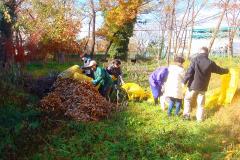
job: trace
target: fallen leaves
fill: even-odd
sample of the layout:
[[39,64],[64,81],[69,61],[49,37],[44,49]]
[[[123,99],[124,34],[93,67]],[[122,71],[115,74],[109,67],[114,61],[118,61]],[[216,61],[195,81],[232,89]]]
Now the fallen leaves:
[[43,110],[57,116],[62,114],[75,120],[82,121],[97,121],[104,118],[108,117],[115,108],[114,104],[108,102],[105,98],[101,96],[96,88],[90,83],[86,81],[79,81],[68,78],[58,78],[54,85],[53,84],[54,90],[41,100],[40,105]]

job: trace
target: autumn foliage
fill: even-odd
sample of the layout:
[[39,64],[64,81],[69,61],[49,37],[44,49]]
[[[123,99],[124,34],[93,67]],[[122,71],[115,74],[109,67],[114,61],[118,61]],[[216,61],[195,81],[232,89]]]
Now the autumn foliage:
[[5,60],[10,61],[21,62],[25,60],[27,54],[29,58],[39,59],[43,59],[49,54],[53,54],[51,55],[62,53],[64,54],[73,53],[77,54],[82,53],[82,49],[81,44],[77,39],[79,33],[81,28],[81,18],[78,14],[74,5],[74,1],[42,0],[17,0],[15,1],[4,1],[0,3],[0,30],[1,44],[5,44],[4,45],[1,52]]
[[133,32],[134,25],[136,21],[137,15],[140,7],[143,1],[141,0],[128,0],[130,1],[119,0],[109,1],[105,0],[101,0],[100,2],[104,15],[105,22],[102,28],[99,30],[98,35],[102,37],[105,37],[109,42],[109,48],[111,53],[110,54],[114,57],[125,59],[127,58],[127,55],[129,39],[132,36]]
[[118,31],[126,24],[131,22],[135,20],[140,6],[142,4],[142,0],[131,0],[127,1],[121,0],[110,1],[106,0],[101,0],[100,3],[103,11],[105,11],[105,23],[103,29],[102,27],[102,32],[106,35],[110,36],[117,32]]
[[26,44],[27,48],[31,53],[32,55],[39,56],[43,57],[50,53],[60,53],[58,52],[67,53],[81,53],[81,48],[77,40],[77,34],[79,33],[81,25],[79,18],[74,18],[74,7],[71,1],[64,3],[60,3],[56,0],[46,0],[38,1],[34,0],[32,1],[27,1],[24,3],[29,5],[29,7],[24,7],[22,10],[21,16],[19,21],[22,25],[26,29],[28,37]]

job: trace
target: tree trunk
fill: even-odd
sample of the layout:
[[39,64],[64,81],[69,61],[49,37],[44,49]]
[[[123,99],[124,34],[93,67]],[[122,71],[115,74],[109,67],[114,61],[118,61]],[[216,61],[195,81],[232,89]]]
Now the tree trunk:
[[59,55],[59,63],[62,64],[65,62],[65,54],[62,52],[61,52],[57,55]]
[[179,49],[179,46],[181,46],[182,41],[179,40],[180,37],[180,40],[183,35],[183,33],[187,25],[187,23],[184,24],[185,18],[187,15],[187,19],[188,19],[190,11],[190,6],[189,8],[190,4],[190,0],[188,0],[188,2],[186,10],[184,13],[182,20],[181,18],[181,23],[180,25],[179,30],[178,32],[176,28],[176,30],[177,34],[176,32],[175,46],[174,49],[174,53],[177,53]]
[[192,39],[193,29],[192,27],[190,33],[189,38],[190,36],[188,46],[188,51],[186,57],[188,60],[190,57],[192,46]]
[[167,55],[166,59],[167,58],[166,60],[168,65],[169,65],[170,60],[171,46],[172,35],[172,31],[170,29],[168,32],[168,42]]
[[2,67],[7,71],[9,71],[11,68],[14,62],[15,50],[14,42],[13,27],[15,23],[17,18],[16,11],[18,5],[20,5],[21,1],[18,3],[15,1],[3,1],[3,5],[9,6],[7,7],[9,8],[8,12],[12,21],[11,22],[7,22],[4,18],[0,23],[1,23],[0,33],[2,34],[0,35],[1,41],[0,47],[1,45],[1,51],[2,53],[0,61],[2,61]]
[[104,54],[104,58],[107,59],[108,52],[113,42],[114,41],[110,41],[109,45],[108,45],[106,50]]
[[168,31],[168,46],[167,57],[166,61],[167,59],[167,63],[169,66],[170,61],[171,47],[172,49],[171,45],[172,47],[171,43],[172,45],[172,40],[173,26],[174,17],[175,11],[175,6],[176,0],[173,0],[172,12],[170,16],[171,16],[171,19]]
[[6,63],[6,55],[4,49],[4,40],[2,35],[0,35],[1,36],[0,39],[0,63],[1,67],[0,68],[4,68],[4,64]]
[[185,32],[184,42],[181,54],[182,57],[184,57],[184,53],[186,45],[187,35],[187,29]]
[[210,53],[215,40],[219,31],[220,26],[222,22],[224,16],[226,12],[227,8],[226,6],[228,5],[230,0],[227,0],[222,13],[219,20],[217,24],[217,26],[213,34],[212,38],[208,47],[209,53]]
[[88,37],[84,46],[84,52],[86,52],[86,51],[90,37],[91,27],[91,23],[92,19],[90,19],[88,26]]
[[194,24],[195,20],[194,16],[195,8],[195,0],[193,0],[193,3],[192,8],[193,6],[192,13],[192,18],[191,29],[189,37],[190,35],[189,39],[190,38],[188,46],[188,51],[186,57],[188,60],[189,58],[191,53],[192,45],[192,38],[193,30],[195,23]]
[[[228,57],[230,57],[228,58],[233,57],[233,37],[231,36],[229,36],[228,51],[227,49],[228,53]],[[232,32],[231,30],[230,32]]]
[[96,13],[94,3],[94,1],[92,0],[91,0],[90,4],[91,2],[92,16],[92,40],[91,51],[90,52],[91,58],[93,58],[95,46],[95,32],[96,18]]
[[165,39],[163,34],[162,37],[161,42],[160,46],[161,44],[158,55],[158,60],[161,60],[163,48],[164,48],[164,41]]

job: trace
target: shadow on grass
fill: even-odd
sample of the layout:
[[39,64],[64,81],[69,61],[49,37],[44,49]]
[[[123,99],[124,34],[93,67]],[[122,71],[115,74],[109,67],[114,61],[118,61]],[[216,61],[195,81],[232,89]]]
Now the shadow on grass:
[[220,127],[211,119],[209,119],[202,123],[197,123],[194,121],[184,121],[179,117],[172,117],[170,118],[158,108],[151,106],[145,103],[131,103],[127,111],[114,114],[110,119],[99,122],[88,122],[88,123],[69,121],[59,121],[57,127],[44,133],[45,135],[41,137],[44,144],[40,147],[31,155],[26,155],[27,158],[38,159],[217,159],[222,158],[225,156],[223,140],[227,138],[226,135],[216,132],[216,129]]
[[40,116],[40,112],[35,109],[32,108],[24,109],[20,107],[12,105],[7,105],[9,106],[1,106],[0,111],[0,159],[18,159],[18,154],[22,152],[23,153],[27,153],[28,151],[24,150],[25,146],[28,146],[28,150],[29,148],[34,147],[33,144],[35,137],[33,138],[36,134],[41,124],[39,117]]

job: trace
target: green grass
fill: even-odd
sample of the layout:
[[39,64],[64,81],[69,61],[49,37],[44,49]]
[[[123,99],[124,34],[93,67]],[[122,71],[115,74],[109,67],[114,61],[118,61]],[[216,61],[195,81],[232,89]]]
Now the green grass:
[[46,146],[30,157],[34,159],[94,159],[92,160],[101,159],[177,159],[219,159],[224,157],[226,153],[223,151],[224,146],[221,142],[228,137],[226,135],[216,132],[216,130],[219,126],[211,119],[201,123],[197,123],[194,121],[185,121],[180,117],[167,117],[166,113],[161,111],[160,108],[147,103],[131,103],[129,107],[126,111],[113,115],[110,119],[100,122],[83,123],[81,122],[63,122],[60,128],[53,134],[47,134]]
[[18,102],[19,100],[15,101],[15,103],[13,99],[11,102],[5,102],[5,104],[4,105],[0,107],[0,159],[10,159],[14,158],[12,156],[20,152],[24,152],[23,150],[21,151],[23,143],[25,145],[31,144],[30,140],[28,139],[31,132],[35,131],[37,129],[41,126],[41,121],[39,117],[41,113],[36,107],[34,102],[35,97],[24,97],[27,99],[22,101],[27,101],[29,102],[24,105],[23,104]]
[[[113,114],[109,119],[98,122],[89,122],[87,123],[61,120],[51,120],[50,124],[43,124],[43,121],[37,116],[42,115],[36,108],[36,103],[33,97],[13,88],[10,92],[12,96],[5,99],[5,105],[0,108],[0,142],[0,147],[1,155],[6,156],[9,151],[5,149],[11,148],[11,152],[20,159],[93,159],[177,159],[188,159],[192,160],[205,159],[223,159],[228,153],[230,145],[234,151],[236,159],[240,158],[239,148],[234,146],[240,143],[237,136],[231,136],[227,129],[231,127],[231,123],[224,127],[224,122],[218,123],[217,120],[224,116],[228,119],[229,114],[221,115],[221,117],[213,116],[201,123],[193,121],[183,121],[181,117],[167,117],[167,113],[161,111],[159,107],[152,106],[146,102],[131,102],[128,108],[121,112]],[[123,67],[125,82],[134,82],[139,84],[146,89],[148,88],[148,75],[160,65],[153,61],[132,64],[124,62]],[[46,63],[32,63],[27,65],[24,71],[36,77],[43,76],[62,71],[75,64],[79,64],[79,62],[70,62],[63,64],[59,64],[55,62],[50,62]],[[219,58],[215,58],[218,64],[225,66],[238,66],[240,61],[236,58],[230,62],[225,59]],[[215,82],[219,78],[214,75],[210,85],[219,85]],[[17,96],[17,100],[12,103],[11,99],[16,99]]]
[[81,61],[77,62],[69,62],[61,64],[57,62],[53,61],[52,62],[48,62],[44,63],[40,62],[36,63],[29,63],[26,67],[24,71],[29,74],[34,76],[35,77],[39,77],[48,75],[61,72],[66,69],[74,65],[81,65],[82,62]]

